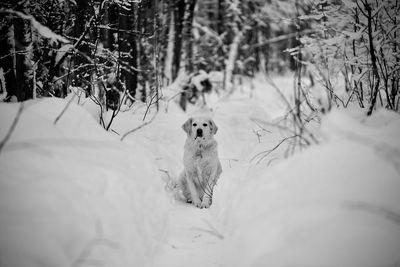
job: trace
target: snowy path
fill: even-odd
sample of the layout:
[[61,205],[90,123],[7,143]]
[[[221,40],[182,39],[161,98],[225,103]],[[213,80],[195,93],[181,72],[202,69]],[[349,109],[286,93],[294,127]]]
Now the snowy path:
[[205,266],[209,267],[220,266],[220,255],[221,243],[223,236],[215,229],[212,216],[209,210],[195,208],[191,205],[182,203],[176,203],[174,208],[171,212],[169,217],[171,226],[168,240],[155,260],[154,267],[179,267],[189,266]]

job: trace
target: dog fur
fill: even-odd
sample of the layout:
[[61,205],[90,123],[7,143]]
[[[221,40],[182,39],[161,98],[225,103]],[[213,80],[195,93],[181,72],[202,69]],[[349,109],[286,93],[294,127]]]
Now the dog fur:
[[184,155],[183,159],[184,165],[184,170],[180,177],[180,183],[183,195],[186,201],[200,208],[209,208],[212,203],[212,199],[213,189],[219,177],[222,172],[222,168],[218,156],[217,143],[213,136],[217,133],[218,128],[214,121],[210,118],[206,117],[196,117],[194,118],[190,118],[183,124],[182,128],[187,134],[187,138],[184,147]]

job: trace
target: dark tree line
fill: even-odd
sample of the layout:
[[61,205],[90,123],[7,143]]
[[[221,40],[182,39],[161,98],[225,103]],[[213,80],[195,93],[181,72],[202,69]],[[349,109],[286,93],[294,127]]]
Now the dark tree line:
[[69,86],[81,87],[87,96],[103,96],[110,88],[125,93],[129,101],[148,101],[158,92],[160,87],[169,85],[181,74],[191,75],[201,70],[208,72],[213,70],[224,71],[227,78],[224,82],[231,82],[233,73],[250,75],[261,69],[286,69],[283,62],[290,59],[286,53],[280,53],[280,49],[293,39],[282,41],[285,44],[272,48],[261,43],[274,35],[281,34],[290,30],[288,26],[275,30],[270,29],[280,23],[268,19],[265,9],[273,3],[261,1],[209,0],[204,1],[188,0],[143,0],[139,1],[119,0],[79,0],[75,1],[61,0],[27,0],[16,2],[10,0],[0,3],[1,27],[1,62],[7,94],[6,101],[15,100],[22,101],[36,97],[45,96],[65,97],[69,92]]
[[[297,71],[299,77],[297,103],[304,102],[307,93],[301,82],[301,75],[307,72],[324,85],[331,103],[346,106],[352,100],[358,101],[361,107],[370,107],[370,113],[378,101],[391,109],[398,110],[399,31],[396,12],[400,9],[399,0],[378,1],[372,2],[365,0],[352,1],[340,0],[334,2],[297,0],[90,0],[25,0],[17,2],[6,0],[0,3],[0,91],[3,101],[22,101],[43,96],[66,97],[75,88],[100,105],[105,105],[106,99],[119,99],[119,103],[113,105],[114,110],[123,102],[130,104],[138,100],[152,106],[162,97],[162,89],[177,80],[190,81],[190,77],[200,72],[219,71],[223,77],[217,81],[213,81],[213,87],[228,94],[235,89],[235,75],[252,77],[257,73]],[[342,100],[334,91],[330,78],[340,72],[351,97]]]

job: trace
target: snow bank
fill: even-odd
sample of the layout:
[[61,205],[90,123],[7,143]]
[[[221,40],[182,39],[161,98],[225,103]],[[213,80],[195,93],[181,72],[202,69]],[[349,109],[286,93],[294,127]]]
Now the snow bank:
[[[52,124],[65,105],[66,101],[58,99],[46,99],[39,101],[30,101],[25,103],[25,108],[12,136],[0,155],[0,265],[9,267],[36,266],[149,266],[151,261],[166,233],[166,215],[171,204],[166,196],[157,161],[153,156],[151,140],[141,139],[141,143],[130,144],[120,142],[118,137],[104,131],[92,117],[79,106],[72,104],[56,125]],[[4,138],[18,110],[18,104],[0,104],[0,141]]]
[[220,220],[225,237],[223,246],[222,266],[339,266],[344,267],[397,266],[400,261],[400,169],[400,119],[398,115],[384,110],[378,112],[371,118],[367,119],[357,114],[349,114],[343,111],[333,111],[323,119],[321,131],[324,142],[271,167],[261,164],[239,164],[225,171],[215,191],[212,211]]
[[[274,88],[263,81],[252,80],[252,87],[245,85],[228,98],[211,101],[211,114],[219,128],[217,138],[223,173],[215,189],[211,210],[184,211],[192,206],[173,205],[173,199],[165,192],[165,181],[175,180],[182,169],[183,146],[186,136],[180,125],[188,118],[171,100],[169,104],[161,103],[160,111],[153,120],[153,109],[142,122],[147,106],[138,104],[119,113],[112,125],[109,133],[105,132],[98,123],[99,109],[91,100],[80,98],[78,105],[72,104],[55,126],[53,121],[66,104],[66,100],[52,99],[26,102],[22,116],[11,138],[0,154],[0,265],[9,267],[40,266],[152,266],[153,259],[159,259],[159,247],[170,248],[174,255],[185,255],[177,261],[192,261],[212,250],[222,248],[221,266],[338,266],[343,267],[396,266],[400,261],[400,193],[400,115],[381,110],[366,118],[358,110],[333,111],[323,118],[321,129],[315,133],[322,142],[286,160],[283,159],[284,146],[269,155],[273,162],[265,160],[258,164],[251,160],[256,153],[273,148],[282,138],[282,132],[271,124],[257,122],[275,122],[287,114],[287,107]],[[195,235],[183,239],[191,242],[208,231],[201,227],[211,227],[218,237],[214,244],[191,252],[175,235],[199,232]],[[4,138],[18,110],[18,104],[4,104],[0,105],[0,141]],[[292,77],[276,79],[276,83],[287,98],[291,98]],[[175,221],[184,224],[188,221],[178,216],[188,216],[194,225],[170,227],[170,216],[176,216]],[[122,135],[136,127],[137,130],[120,141]],[[151,123],[139,129],[140,125],[151,120]],[[190,106],[189,111],[193,112],[198,108]],[[185,252],[179,251],[176,241]],[[196,218],[194,214],[208,214]],[[205,219],[203,224],[193,222]],[[157,266],[164,266],[159,260]]]

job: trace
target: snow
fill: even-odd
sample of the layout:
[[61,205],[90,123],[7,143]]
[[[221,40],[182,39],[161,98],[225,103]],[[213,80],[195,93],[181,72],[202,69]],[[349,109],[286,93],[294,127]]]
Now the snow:
[[[225,173],[215,194],[215,204],[212,209],[226,228],[222,266],[394,266],[399,263],[400,235],[400,207],[400,197],[398,193],[400,188],[400,143],[398,139],[400,132],[400,119],[398,115],[383,110],[364,122],[359,121],[345,111],[333,111],[323,119],[321,128],[323,144],[311,148],[271,167],[264,165],[250,165],[238,166]],[[380,128],[376,128],[376,123],[382,124]]]
[[[2,266],[67,266],[90,265],[94,262],[107,266],[128,266],[135,262],[140,266],[146,266],[165,236],[165,221],[169,204],[155,161],[149,156],[150,152],[143,149],[138,153],[131,153],[138,148],[120,142],[118,138],[107,133],[97,124],[87,112],[78,106],[72,105],[56,125],[52,123],[67,102],[51,98],[39,101],[31,101],[27,103],[18,125],[0,157],[0,251]],[[0,132],[3,137],[16,113],[16,105],[2,104],[0,114],[3,127]]]
[[55,33],[47,27],[38,22],[34,17],[31,17],[31,23],[33,28],[35,28],[42,37],[49,39],[53,42],[57,42],[58,41],[62,43],[69,43],[70,41],[62,36]]
[[192,205],[180,203],[178,203],[170,215],[170,237],[164,247],[156,257],[154,262],[154,266],[173,267],[183,267],[188,266],[188,261],[193,262],[193,266],[219,266],[221,247],[221,242],[225,237],[215,228],[214,219],[207,210],[195,209]]
[[[343,267],[394,266],[400,264],[400,193],[400,115],[384,110],[376,110],[370,118],[360,109],[333,110],[322,117],[321,125],[314,125],[313,131],[319,143],[285,158],[285,143],[260,162],[251,159],[258,153],[272,148],[284,137],[282,131],[273,125],[287,113],[287,107],[277,90],[262,80],[253,80],[229,96],[209,101],[211,114],[219,128],[217,138],[223,173],[215,189],[213,204],[210,209],[199,209],[177,200],[171,186],[181,170],[185,134],[181,127],[189,115],[200,111],[195,107],[190,107],[187,115],[174,102],[162,105],[160,111],[149,124],[133,132],[120,141],[122,135],[142,124],[146,106],[137,104],[131,109],[124,107],[111,126],[112,131],[106,133],[99,124],[99,112],[90,100],[77,97],[58,122],[54,121],[68,101],[51,98],[26,102],[24,110],[15,130],[0,154],[0,266],[149,266],[162,267],[175,266],[339,266]],[[20,105],[1,103],[0,108],[0,141],[4,138]],[[291,100],[293,77],[274,77],[275,82],[286,98]],[[154,115],[152,108],[144,121],[149,121]]]
[[14,14],[18,16],[23,19],[28,20],[30,21],[32,26],[39,34],[41,36],[48,39],[52,42],[54,42],[69,43],[70,41],[64,37],[60,35],[55,33],[46,26],[37,21],[34,16],[30,15],[27,15],[22,12],[13,10],[11,9],[1,9],[2,13],[7,13]]
[[59,64],[57,63],[64,57],[66,53],[73,49],[73,45],[71,44],[65,44],[61,46],[57,51],[55,59],[55,64]]

